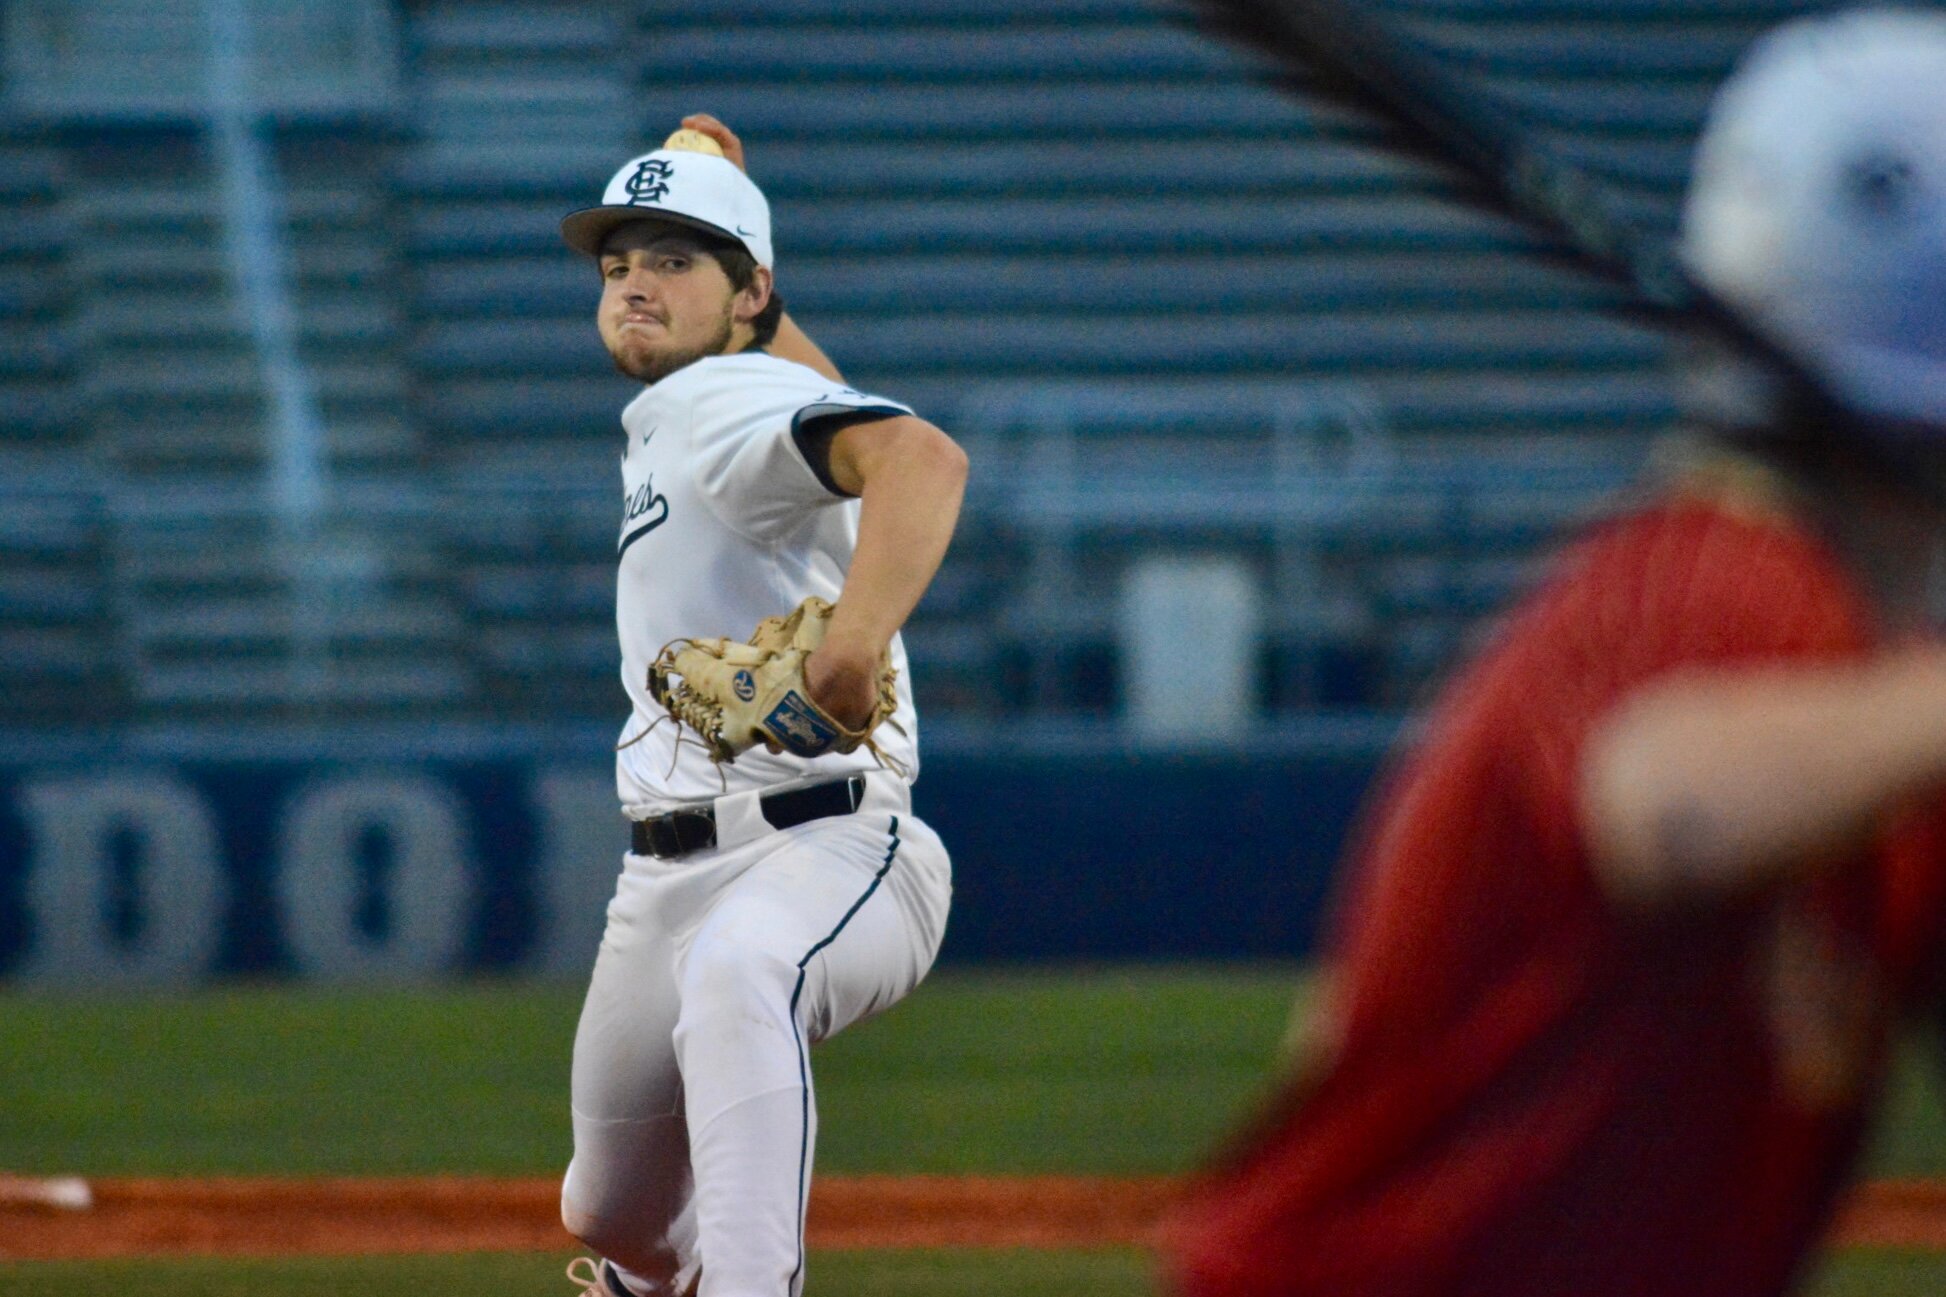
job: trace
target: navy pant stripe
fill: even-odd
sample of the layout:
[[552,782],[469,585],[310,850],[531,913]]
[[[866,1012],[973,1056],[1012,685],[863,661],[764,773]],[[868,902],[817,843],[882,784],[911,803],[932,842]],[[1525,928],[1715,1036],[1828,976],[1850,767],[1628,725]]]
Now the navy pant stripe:
[[797,1263],[788,1283],[793,1290],[804,1267],[803,1223],[806,1209],[810,1087],[808,1068],[808,1050],[801,1027],[797,1026],[797,1011],[806,979],[806,969],[811,959],[833,942],[872,895],[891,868],[900,843],[898,836],[898,816],[892,816],[888,827],[889,843],[884,860],[870,883],[829,934],[812,946],[797,964],[798,975],[790,1001],[790,1010],[796,1041],[800,1074],[802,1122],[800,1140],[798,1219],[800,1223]]

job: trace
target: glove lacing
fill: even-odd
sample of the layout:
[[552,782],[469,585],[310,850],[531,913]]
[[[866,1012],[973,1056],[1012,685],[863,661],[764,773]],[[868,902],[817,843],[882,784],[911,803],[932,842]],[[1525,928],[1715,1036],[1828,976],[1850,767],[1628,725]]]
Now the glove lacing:
[[695,731],[713,751],[721,747],[723,718],[721,706],[714,701],[694,691],[685,683],[672,690],[665,705],[673,719]]

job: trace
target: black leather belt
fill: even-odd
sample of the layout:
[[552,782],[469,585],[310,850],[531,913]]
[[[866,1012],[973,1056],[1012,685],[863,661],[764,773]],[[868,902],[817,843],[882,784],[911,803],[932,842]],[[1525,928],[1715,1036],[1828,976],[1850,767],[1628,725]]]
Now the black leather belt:
[[[783,829],[821,818],[856,812],[864,796],[866,782],[864,774],[854,774],[849,777],[760,796],[759,805],[763,818],[776,829]],[[708,805],[631,822],[633,853],[669,860],[716,845],[717,836],[714,809]]]

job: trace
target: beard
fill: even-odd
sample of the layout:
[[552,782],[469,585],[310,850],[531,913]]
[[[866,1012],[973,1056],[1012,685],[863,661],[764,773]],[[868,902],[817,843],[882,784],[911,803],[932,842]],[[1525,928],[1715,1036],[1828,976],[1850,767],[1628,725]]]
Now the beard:
[[696,348],[649,350],[630,346],[628,337],[623,338],[620,345],[610,349],[615,368],[621,373],[649,386],[702,358],[727,352],[734,334],[733,312],[727,306],[716,331],[703,346]]

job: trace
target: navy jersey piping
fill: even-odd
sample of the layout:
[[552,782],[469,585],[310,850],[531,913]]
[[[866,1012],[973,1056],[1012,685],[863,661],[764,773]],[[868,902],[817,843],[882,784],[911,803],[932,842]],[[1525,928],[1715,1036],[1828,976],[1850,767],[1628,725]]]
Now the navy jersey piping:
[[888,406],[865,406],[831,410],[807,417],[802,409],[792,418],[791,435],[801,455],[820,484],[833,495],[847,499],[855,497],[837,485],[830,474],[829,453],[831,439],[846,427],[908,414],[904,408]]

